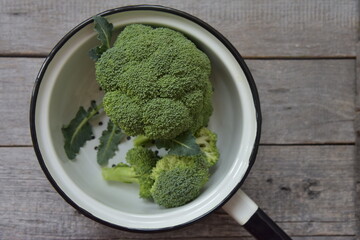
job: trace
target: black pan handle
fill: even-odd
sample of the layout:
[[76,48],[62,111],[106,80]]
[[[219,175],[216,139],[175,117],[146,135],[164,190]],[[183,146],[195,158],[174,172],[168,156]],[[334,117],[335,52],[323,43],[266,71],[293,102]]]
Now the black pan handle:
[[223,209],[245,228],[248,232],[252,234],[256,239],[261,240],[292,240],[276,223],[245,194],[242,190],[238,190],[238,191],[223,207]]

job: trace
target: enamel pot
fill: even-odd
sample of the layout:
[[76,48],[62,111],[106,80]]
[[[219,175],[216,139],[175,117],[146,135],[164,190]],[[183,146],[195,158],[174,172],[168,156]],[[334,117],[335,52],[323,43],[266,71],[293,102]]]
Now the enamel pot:
[[[275,239],[290,239],[240,188],[254,163],[258,148],[261,128],[261,115],[259,98],[254,80],[242,57],[227,39],[206,23],[193,16],[178,10],[160,6],[140,5],[111,9],[100,14],[113,24],[117,35],[126,24],[139,23],[172,28],[183,33],[208,55],[212,64],[212,73],[211,80],[215,89],[213,99],[214,112],[208,127],[218,134],[218,146],[222,157],[212,171],[212,176],[199,197],[186,205],[175,208],[162,208],[151,202],[139,199],[137,185],[108,183],[102,179],[100,167],[96,164],[96,154],[94,147],[98,144],[97,140],[89,141],[82,150],[75,161],[68,161],[63,146],[62,126],[70,121],[80,106],[88,106],[91,99],[101,99],[102,94],[95,80],[94,62],[88,57],[88,50],[99,44],[93,26],[93,20],[90,18],[81,23],[64,36],[47,57],[38,74],[33,91],[30,109],[30,124],[33,143],[38,160],[46,176],[57,191],[67,202],[86,216],[105,225],[124,230],[146,232],[170,230],[189,225],[221,207],[258,239],[268,240]],[[128,142],[120,145],[120,159],[130,146]],[[100,125],[95,131],[95,136],[100,136],[102,129]],[[106,121],[105,117],[99,120]]]

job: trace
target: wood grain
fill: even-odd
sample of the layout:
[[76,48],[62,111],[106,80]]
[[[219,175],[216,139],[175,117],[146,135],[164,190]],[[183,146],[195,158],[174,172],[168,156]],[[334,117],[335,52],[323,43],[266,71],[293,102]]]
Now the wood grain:
[[[360,112],[360,95],[359,97],[360,91],[360,43],[359,41],[356,45],[357,54],[356,61],[356,97],[356,111],[359,112]],[[355,127],[355,128],[357,131],[360,130],[360,125],[356,126]],[[360,124],[360,121],[356,122]],[[360,14],[359,17],[360,19]],[[360,28],[359,31],[360,33]]]
[[30,145],[31,143],[29,125],[29,111],[32,89],[38,72],[44,59],[31,58],[27,59],[11,58],[0,58],[0,113],[2,121],[0,123],[0,133],[2,137],[0,139],[0,145]]
[[296,143],[353,143],[355,139],[353,126],[354,114],[355,90],[355,60],[292,60],[288,61],[284,60],[246,60],[257,84],[259,93],[263,116],[262,138],[261,142],[266,144],[281,143],[291,144]]
[[[356,233],[356,220],[354,211],[355,197],[355,186],[353,166],[354,162],[354,146],[261,146],[256,163],[243,188],[281,227],[296,239],[313,239],[317,240],[330,239],[353,240]],[[0,239],[104,239],[237,239],[253,239],[237,223],[221,210],[216,211],[200,221],[185,228],[169,232],[149,234],[130,233],[109,228],[88,219],[80,214],[63,200],[54,190],[44,176],[30,147],[22,147],[13,148],[1,147],[0,152],[1,159],[0,164]]]
[[[354,120],[355,78],[355,60],[339,60],[246,60],[258,86],[263,114],[263,125],[261,143],[266,144],[333,143],[355,143],[355,137],[353,125]],[[28,111],[32,88],[38,71],[43,61],[41,58],[0,58],[0,113],[2,117],[0,124],[0,145],[31,145],[28,120]]]
[[31,147],[28,119],[28,111],[33,83],[45,57],[56,43],[70,30],[80,22],[104,10],[127,5],[143,3],[164,5],[190,13],[209,23],[227,37],[247,60],[258,87],[261,100],[263,118],[262,143],[255,165],[242,188],[295,240],[360,240],[360,179],[359,175],[360,133],[360,81],[359,0],[304,0],[300,1],[278,0],[269,1],[255,0],[187,0],[177,1],[155,0],[108,0],[104,1],[48,0],[30,1],[0,0],[0,93],[0,210],[0,239],[23,240],[67,239],[100,240],[119,239],[123,240],[148,239],[233,240],[237,239],[254,240],[249,234],[221,209],[192,225],[175,231],[152,234],[131,233],[108,228],[83,216],[63,200],[54,190],[42,172]]
[[128,5],[148,3],[169,6],[192,14],[207,22],[226,36],[244,56],[261,57],[273,56],[298,57],[321,57],[328,56],[347,57],[356,55],[355,44],[357,40],[358,17],[357,8],[358,0],[318,0],[286,1],[288,0],[260,1],[247,0],[243,1],[231,0],[222,1],[216,0],[202,0],[198,1],[190,0],[175,1],[155,0],[138,0],[134,1],[126,0],[119,1],[115,0],[104,1],[90,0],[85,2],[57,0],[24,1],[0,0],[0,21],[2,32],[0,36],[0,55],[46,55],[55,44],[71,29],[84,20],[102,11],[112,8]]
[[[360,90],[360,42],[358,42],[356,46],[357,48],[356,69],[356,87],[357,91],[356,96],[356,116],[354,122],[354,128],[356,135],[356,142],[355,163],[354,167],[356,172],[359,173],[360,171],[360,94],[359,96]],[[355,203],[357,219],[357,240],[359,240],[360,238],[360,218],[359,220],[360,212],[360,175],[356,174],[355,178],[356,184],[356,199]]]

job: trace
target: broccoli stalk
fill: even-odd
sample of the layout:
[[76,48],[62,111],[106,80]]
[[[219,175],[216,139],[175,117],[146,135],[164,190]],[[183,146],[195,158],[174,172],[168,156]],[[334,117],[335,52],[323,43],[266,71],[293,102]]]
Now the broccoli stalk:
[[[206,161],[203,154],[187,157],[172,155],[167,155],[159,160],[156,156],[152,154],[150,150],[141,147],[137,147],[129,150],[130,154],[127,154],[127,161],[133,162],[134,166],[121,163],[112,168],[102,168],[102,174],[105,180],[112,181],[117,181],[125,183],[137,183],[140,187],[139,195],[143,198],[152,199],[161,206],[168,208],[181,206],[195,199],[200,193],[202,188],[209,178],[209,173]],[[149,158],[150,154],[153,157]],[[132,158],[136,156],[138,158]]]
[[102,171],[102,175],[105,180],[110,181],[116,181],[126,183],[139,183],[139,176],[136,172],[133,167],[129,166],[130,165],[120,163],[114,167],[110,168],[103,168]]
[[117,181],[125,183],[135,183],[139,184],[140,188],[139,194],[141,198],[145,198],[149,199],[152,197],[150,192],[150,188],[154,181],[150,176],[152,170],[158,160],[158,156],[150,150],[142,147],[136,147],[129,150],[126,155],[126,160],[129,164],[129,165],[121,163],[112,168],[102,168],[102,174],[104,179],[110,181]]
[[153,140],[149,138],[148,137],[143,135],[140,135],[136,137],[133,141],[134,146],[146,146],[151,145]]
[[[219,157],[219,153],[216,145],[217,135],[206,128],[202,128],[196,132],[196,142],[200,147],[202,153],[190,156],[181,156],[170,154],[166,155],[160,159],[154,152],[144,147],[138,146],[128,151],[126,159],[130,165],[121,163],[112,168],[103,168],[102,174],[105,180],[114,181],[118,181],[126,183],[138,183],[140,187],[140,197],[154,200],[158,205],[168,208],[181,206],[195,199],[200,194],[201,190],[209,178],[209,168],[217,163]],[[148,141],[148,138],[140,136],[137,143],[143,143]]]

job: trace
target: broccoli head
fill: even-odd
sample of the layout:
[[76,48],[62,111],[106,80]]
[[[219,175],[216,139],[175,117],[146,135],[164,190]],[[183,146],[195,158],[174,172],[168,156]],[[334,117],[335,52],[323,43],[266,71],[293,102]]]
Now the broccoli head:
[[110,181],[117,181],[127,183],[138,183],[140,187],[139,194],[141,198],[151,199],[152,198],[150,190],[154,182],[154,180],[150,177],[153,167],[155,167],[158,160],[158,156],[152,151],[146,148],[140,147],[136,147],[129,150],[126,155],[126,160],[128,164],[121,163],[111,168],[102,168],[102,174],[104,179]]
[[204,159],[203,155],[199,155],[187,157],[172,155],[167,155],[160,159],[157,163],[151,174],[151,178],[154,179],[154,183],[151,188],[151,194],[155,202],[161,206],[168,208],[181,206],[195,199],[200,193],[202,188],[208,180],[209,176],[209,172]]
[[216,145],[217,139],[217,135],[213,132],[207,128],[203,127],[196,132],[194,136],[196,137],[196,142],[200,147],[201,150],[204,154],[208,163],[209,167],[214,166],[217,162],[219,158],[220,155],[218,149]]
[[179,32],[166,28],[161,27],[155,28],[140,24],[132,24],[124,28],[117,38],[113,47],[104,52],[96,63],[96,79],[105,92],[104,101],[104,110],[111,120],[115,123],[130,136],[144,135],[152,139],[171,139],[184,132],[189,130],[193,132],[206,125],[212,112],[211,98],[212,94],[212,86],[209,79],[211,70],[211,64],[206,54],[199,50],[196,45]]

